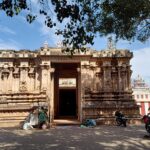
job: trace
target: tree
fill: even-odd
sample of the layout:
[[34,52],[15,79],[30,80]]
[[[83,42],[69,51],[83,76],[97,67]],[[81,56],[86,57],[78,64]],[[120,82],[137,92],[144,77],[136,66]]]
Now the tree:
[[[21,13],[22,10],[26,10],[26,18],[29,23],[33,22],[39,14],[45,16],[45,25],[50,28],[56,27],[58,23],[62,23],[62,29],[56,30],[56,35],[63,35],[63,45],[68,48],[64,51],[73,53],[77,50],[85,51],[84,45],[89,44],[93,44],[93,40],[96,35],[99,34],[99,36],[105,36],[110,34],[114,34],[116,36],[116,40],[120,39],[131,40],[137,39],[142,42],[148,40],[150,36],[150,0],[48,0],[37,0],[38,6],[38,13],[33,12],[33,0],[0,0],[0,10],[5,11],[8,16],[12,17]],[[53,20],[52,18],[55,14],[57,20]]]

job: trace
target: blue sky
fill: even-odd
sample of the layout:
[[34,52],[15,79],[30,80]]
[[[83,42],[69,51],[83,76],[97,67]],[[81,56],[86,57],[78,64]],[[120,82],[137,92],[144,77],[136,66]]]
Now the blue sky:
[[[39,49],[43,44],[46,40],[49,44],[49,46],[56,46],[58,41],[60,40],[60,37],[55,35],[54,33],[54,29],[50,29],[45,26],[44,24],[44,20],[42,16],[39,16],[36,21],[31,24],[29,24],[23,16],[17,16],[12,18],[8,17],[2,12],[0,12],[0,49],[13,49],[17,50],[22,49],[28,49],[32,50]],[[150,40],[144,43],[138,42],[140,41],[130,42],[121,40],[117,43],[116,48],[119,49],[128,49],[133,52],[134,56],[131,62],[133,72],[132,77],[133,78],[137,77],[138,74],[142,76],[147,82],[150,86]],[[107,37],[102,37],[104,38],[96,37],[94,45],[90,48],[93,48],[97,50],[106,49],[107,47]]]

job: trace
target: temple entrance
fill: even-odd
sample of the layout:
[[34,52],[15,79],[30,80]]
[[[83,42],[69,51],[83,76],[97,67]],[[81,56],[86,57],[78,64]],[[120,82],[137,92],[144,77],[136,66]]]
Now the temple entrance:
[[59,92],[59,116],[61,117],[65,116],[63,117],[76,117],[76,90],[74,89],[60,89]]
[[78,95],[78,74],[77,69],[79,66],[79,64],[77,63],[54,63],[56,64],[52,64],[55,69],[54,78],[54,119],[77,119],[79,118],[78,114],[79,110],[78,111],[79,106]]

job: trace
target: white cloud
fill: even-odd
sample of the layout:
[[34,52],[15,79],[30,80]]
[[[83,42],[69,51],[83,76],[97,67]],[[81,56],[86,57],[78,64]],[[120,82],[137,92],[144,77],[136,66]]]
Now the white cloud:
[[16,33],[11,29],[5,26],[0,25],[0,33],[4,33],[11,34],[15,35]]
[[41,35],[45,41],[49,41],[47,42],[53,44],[49,46],[56,46],[59,41],[60,41],[61,37],[55,34],[56,29],[60,28],[59,27],[59,26],[51,28],[49,28],[45,25],[44,21],[45,23],[45,18],[41,15],[42,16],[38,16],[37,20],[40,26],[39,30],[41,34]]
[[[57,26],[52,28],[47,27],[45,24],[45,20],[46,20],[44,15],[37,15],[36,21],[37,21],[39,25],[39,29],[40,35],[44,41],[42,42],[47,41],[50,45],[48,46],[56,46],[57,44],[61,39],[61,37],[55,34],[56,30],[57,29],[58,29],[62,28],[62,24],[58,23],[56,18],[57,18],[55,13],[54,10],[54,6],[50,3],[52,2],[48,2],[48,6],[46,6],[46,10],[47,8],[46,12],[50,15],[52,20],[54,21],[52,22],[57,22]],[[37,14],[38,14],[39,9],[40,9],[39,1],[37,0],[31,0],[32,5],[32,9],[36,15]]]
[[136,78],[138,74],[139,75],[143,77],[141,78],[144,78],[149,84],[150,82],[150,47],[148,47],[146,48],[141,49],[134,51],[133,50],[133,55],[134,55],[131,61],[132,69],[133,71],[132,78]]
[[15,50],[19,50],[21,46],[20,44],[15,41],[11,39],[9,39],[6,41],[5,41],[1,39],[0,40],[0,49],[3,50],[4,49],[5,50],[10,49]]

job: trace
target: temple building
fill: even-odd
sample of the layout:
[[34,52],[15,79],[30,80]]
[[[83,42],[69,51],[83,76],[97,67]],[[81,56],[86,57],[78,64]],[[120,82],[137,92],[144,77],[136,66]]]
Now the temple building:
[[140,76],[139,77],[139,74],[137,78],[133,80],[133,86],[132,84],[134,98],[139,106],[140,106],[140,113],[142,116],[147,114],[148,112],[149,107],[150,109],[150,88]]
[[100,123],[110,123],[114,118],[114,112],[119,109],[129,118],[131,122],[135,122],[139,115],[139,108],[136,104],[132,96],[131,79],[131,69],[130,60],[134,55],[128,50],[117,50],[114,48],[109,48],[105,50],[97,51],[87,48],[85,53],[77,52],[72,56],[69,54],[62,52],[61,47],[49,47],[46,42],[43,47],[35,51],[23,50],[18,51],[8,50],[0,50],[0,125],[11,126],[17,125],[25,119],[33,106],[44,106],[48,108],[48,114],[51,123],[58,119],[72,118],[81,122],[88,118],[100,119]]

